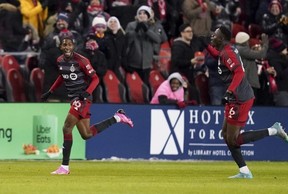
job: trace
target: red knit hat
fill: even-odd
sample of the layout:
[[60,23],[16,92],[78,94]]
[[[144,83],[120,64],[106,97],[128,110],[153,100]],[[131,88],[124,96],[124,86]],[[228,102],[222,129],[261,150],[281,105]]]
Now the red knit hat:
[[286,48],[288,47],[280,40],[275,38],[271,38],[269,42],[270,46],[270,48],[279,53],[281,52]]
[[271,0],[270,4],[269,5],[269,9],[270,11],[273,4],[277,4],[278,5],[281,12],[282,12],[282,7],[281,3],[277,0]]

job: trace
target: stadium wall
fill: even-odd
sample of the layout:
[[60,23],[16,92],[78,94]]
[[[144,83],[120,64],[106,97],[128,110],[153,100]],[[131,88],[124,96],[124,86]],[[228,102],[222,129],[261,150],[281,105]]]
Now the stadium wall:
[[[231,160],[230,152],[228,151],[221,135],[221,129],[223,118],[223,106],[190,106],[182,110],[177,109],[173,106],[145,105],[115,105],[99,104],[92,107],[92,123],[101,120],[109,116],[119,108],[124,108],[127,114],[131,117],[134,122],[134,128],[124,125],[115,125],[102,133],[98,137],[90,139],[86,143],[86,159],[92,159],[114,158],[137,159],[158,159],[181,160]],[[242,152],[246,160],[256,160],[283,161],[288,160],[288,154],[287,152],[288,144],[277,137],[268,137],[260,141],[243,145]],[[271,126],[277,121],[281,122],[284,126],[288,127],[288,122],[287,118],[288,112],[288,108],[262,107],[254,107],[250,112],[245,130],[263,129]]]
[[[136,159],[158,159],[181,160],[231,160],[230,152],[228,151],[221,135],[221,127],[223,119],[223,106],[190,106],[182,110],[177,109],[173,106],[145,105],[117,104],[93,104],[91,108],[91,124],[95,123],[112,116],[120,108],[124,108],[128,116],[130,116],[134,122],[134,128],[130,128],[128,125],[118,124],[112,126],[95,137],[87,141],[82,140],[77,130],[73,130],[73,147],[71,157],[73,159],[109,159],[113,158]],[[0,159],[61,159],[61,154],[55,155],[49,155],[44,151],[49,145],[56,144],[61,148],[62,142],[62,126],[70,105],[66,103],[1,103],[0,122]],[[248,144],[242,147],[242,151],[246,160],[251,160],[288,161],[287,144],[276,137],[268,137],[257,142]],[[278,121],[287,127],[288,123],[287,117],[288,113],[288,108],[264,107],[254,107],[250,112],[245,130],[249,130],[262,129],[266,127],[272,126],[274,122]],[[40,154],[24,154],[23,148],[23,144],[34,144],[38,149]]]

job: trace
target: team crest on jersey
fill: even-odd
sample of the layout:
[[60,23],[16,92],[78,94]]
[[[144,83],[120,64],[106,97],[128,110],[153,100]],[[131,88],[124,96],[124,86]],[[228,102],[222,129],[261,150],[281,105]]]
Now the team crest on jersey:
[[227,60],[228,65],[229,64],[233,63],[232,62],[232,61],[229,57]]
[[70,66],[70,71],[73,72],[75,71],[75,68],[73,63],[71,67]]

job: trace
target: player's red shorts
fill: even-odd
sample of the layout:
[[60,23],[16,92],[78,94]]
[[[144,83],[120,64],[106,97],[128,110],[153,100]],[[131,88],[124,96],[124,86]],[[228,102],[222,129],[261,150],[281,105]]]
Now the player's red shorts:
[[82,101],[78,99],[74,100],[73,100],[70,105],[71,105],[69,112],[69,113],[73,115],[77,118],[79,119],[83,119],[90,118],[91,114],[90,111],[91,101],[87,100]]
[[227,123],[238,126],[244,127],[246,124],[248,116],[248,112],[249,112],[253,104],[254,100],[254,98],[251,99],[241,104],[227,103],[226,102],[225,109],[225,117],[227,121]]

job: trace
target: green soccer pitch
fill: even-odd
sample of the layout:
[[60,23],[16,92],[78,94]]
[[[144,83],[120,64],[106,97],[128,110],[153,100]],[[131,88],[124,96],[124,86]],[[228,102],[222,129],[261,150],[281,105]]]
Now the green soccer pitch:
[[93,194],[195,194],[283,194],[288,192],[288,162],[247,162],[249,167],[254,175],[254,179],[229,179],[226,177],[239,173],[235,163],[231,161],[226,162],[196,161],[78,161],[73,160],[70,164],[71,174],[67,175],[50,175],[50,172],[56,169],[61,161],[54,161],[30,160],[26,161],[10,160],[0,160],[0,193],[7,194]]

